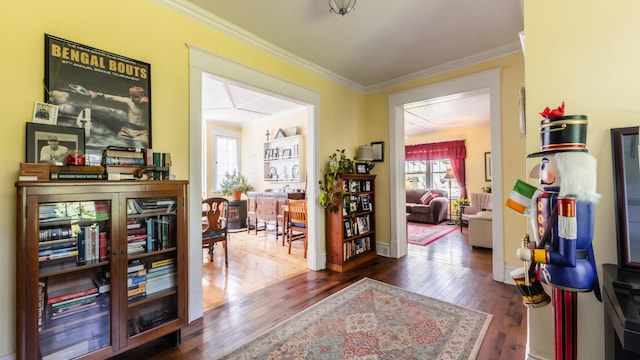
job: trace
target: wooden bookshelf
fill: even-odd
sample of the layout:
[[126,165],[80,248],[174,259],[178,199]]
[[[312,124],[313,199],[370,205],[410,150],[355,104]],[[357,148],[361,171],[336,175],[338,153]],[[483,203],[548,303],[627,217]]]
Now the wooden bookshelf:
[[345,189],[345,194],[337,212],[326,212],[327,264],[327,269],[339,272],[344,272],[366,263],[376,257],[375,211],[375,175],[351,174],[339,178],[339,191]]
[[176,345],[180,339],[180,329],[187,324],[187,181],[81,181],[17,182],[17,298],[16,325],[17,359],[79,358],[84,359],[108,358],[162,336],[173,334]]

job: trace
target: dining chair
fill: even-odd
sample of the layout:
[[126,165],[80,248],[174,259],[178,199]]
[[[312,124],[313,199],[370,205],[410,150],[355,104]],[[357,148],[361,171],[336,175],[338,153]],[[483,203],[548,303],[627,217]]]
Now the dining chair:
[[202,200],[202,247],[208,249],[209,259],[213,262],[213,255],[214,245],[219,242],[223,242],[223,246],[225,255],[225,267],[228,267],[228,241],[229,237],[228,232],[228,226],[227,215],[229,206],[229,202],[227,199],[218,197],[213,197]]
[[304,258],[307,258],[308,236],[307,207],[306,200],[298,200],[288,199],[288,216],[289,246],[288,253],[291,254],[291,245],[293,241],[302,240],[304,241]]

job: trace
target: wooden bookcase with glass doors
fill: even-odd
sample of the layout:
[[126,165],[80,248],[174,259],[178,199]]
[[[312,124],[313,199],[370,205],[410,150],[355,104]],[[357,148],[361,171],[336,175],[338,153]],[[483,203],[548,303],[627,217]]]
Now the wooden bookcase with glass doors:
[[17,359],[53,359],[60,358],[105,359],[164,335],[171,335],[177,344],[180,340],[180,329],[187,324],[187,186],[187,181],[95,181],[86,182],[16,182],[17,192]]

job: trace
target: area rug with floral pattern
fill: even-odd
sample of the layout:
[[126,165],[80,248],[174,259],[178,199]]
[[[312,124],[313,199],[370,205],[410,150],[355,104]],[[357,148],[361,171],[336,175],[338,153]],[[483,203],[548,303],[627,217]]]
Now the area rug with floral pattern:
[[408,243],[421,246],[425,246],[435,241],[456,230],[458,227],[454,225],[436,225],[420,223],[410,222],[407,228]]
[[221,358],[227,359],[475,359],[491,320],[492,315],[441,301],[368,278],[364,278],[315,304],[262,334],[248,343]]

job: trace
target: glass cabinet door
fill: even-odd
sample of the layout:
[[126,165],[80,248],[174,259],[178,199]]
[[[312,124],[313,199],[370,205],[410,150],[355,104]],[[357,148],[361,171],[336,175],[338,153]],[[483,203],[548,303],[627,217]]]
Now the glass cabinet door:
[[178,318],[177,263],[177,198],[170,196],[148,198],[127,198],[127,222],[126,226],[127,240],[127,304],[128,338],[134,337],[139,334],[153,329]]
[[38,263],[39,277],[38,310],[39,349],[41,358],[74,358],[110,346],[112,342],[110,322],[111,313],[110,278],[111,266],[109,252],[111,245],[111,202],[106,200],[86,201],[52,202],[38,204]]

